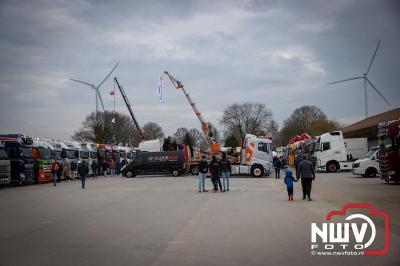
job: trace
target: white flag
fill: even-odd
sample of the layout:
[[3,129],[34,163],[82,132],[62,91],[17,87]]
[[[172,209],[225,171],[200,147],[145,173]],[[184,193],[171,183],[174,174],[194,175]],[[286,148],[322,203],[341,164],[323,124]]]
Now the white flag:
[[164,103],[163,92],[164,75],[161,75],[159,81],[157,88],[157,95],[159,96],[160,102]]

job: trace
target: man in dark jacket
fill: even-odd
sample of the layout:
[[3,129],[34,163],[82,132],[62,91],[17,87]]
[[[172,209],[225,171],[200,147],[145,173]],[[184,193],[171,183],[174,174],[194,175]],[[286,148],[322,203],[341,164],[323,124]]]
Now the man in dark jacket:
[[206,160],[206,156],[204,155],[203,154],[200,162],[199,165],[199,192],[207,192],[209,191],[205,189],[205,180],[208,173],[209,168],[208,164]]
[[89,172],[89,169],[85,162],[86,161],[82,161],[79,165],[78,169],[78,173],[80,177],[82,185],[82,189],[85,189],[85,181],[87,176]]
[[296,178],[300,178],[298,176],[298,168],[299,164],[302,160],[301,156],[299,155],[298,154],[295,158],[294,162],[295,170]]
[[276,159],[273,163],[275,171],[275,178],[280,178],[280,172],[282,165],[282,163],[280,159],[278,158],[276,158]]
[[222,158],[220,162],[221,166],[221,173],[223,178],[223,182],[224,192],[229,191],[229,176],[231,172],[231,165],[229,160],[227,157],[226,152],[222,153]]
[[222,186],[220,178],[221,174],[221,167],[220,163],[217,159],[215,155],[213,156],[212,157],[212,161],[211,159],[210,166],[211,176],[212,182],[214,186],[214,192],[217,192],[218,190],[218,184],[221,192],[222,192]]
[[311,201],[312,200],[310,194],[311,194],[312,182],[315,178],[315,172],[314,167],[311,161],[308,160],[307,155],[303,155],[303,160],[299,163],[298,168],[298,174],[297,178],[301,178],[301,180],[303,191],[303,200],[305,200],[307,195],[309,201]]

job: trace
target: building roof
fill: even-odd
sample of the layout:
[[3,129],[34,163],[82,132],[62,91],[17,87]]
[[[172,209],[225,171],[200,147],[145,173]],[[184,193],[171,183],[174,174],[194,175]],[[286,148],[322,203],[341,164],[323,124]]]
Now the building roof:
[[379,123],[388,121],[393,120],[400,119],[400,108],[397,108],[392,110],[372,116],[357,122],[348,126],[343,129],[342,130],[343,133],[349,133],[373,127],[378,127]]

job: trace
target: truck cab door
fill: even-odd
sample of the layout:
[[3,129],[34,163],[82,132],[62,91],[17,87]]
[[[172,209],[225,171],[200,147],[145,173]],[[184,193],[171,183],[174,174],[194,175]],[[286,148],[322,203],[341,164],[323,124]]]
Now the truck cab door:
[[258,142],[254,150],[254,152],[251,165],[257,163],[263,165],[264,169],[268,172],[269,172],[271,168],[271,164],[270,160],[271,156],[271,151],[269,143],[261,141],[259,142]]

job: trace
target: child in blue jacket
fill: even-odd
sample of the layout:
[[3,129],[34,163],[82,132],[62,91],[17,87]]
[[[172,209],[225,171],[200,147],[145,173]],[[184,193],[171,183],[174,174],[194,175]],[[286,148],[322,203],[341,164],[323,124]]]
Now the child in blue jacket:
[[288,169],[287,168],[285,175],[284,182],[286,185],[288,193],[288,199],[289,201],[293,201],[293,190],[294,182],[298,182],[297,181],[293,176],[292,172]]

